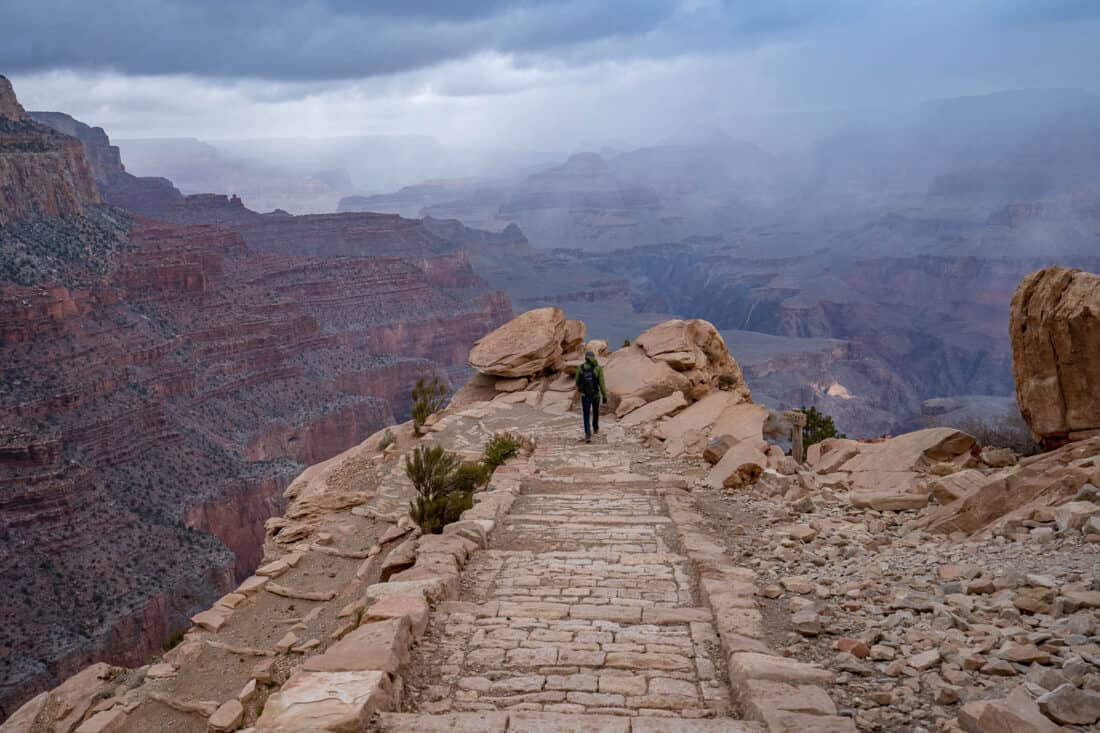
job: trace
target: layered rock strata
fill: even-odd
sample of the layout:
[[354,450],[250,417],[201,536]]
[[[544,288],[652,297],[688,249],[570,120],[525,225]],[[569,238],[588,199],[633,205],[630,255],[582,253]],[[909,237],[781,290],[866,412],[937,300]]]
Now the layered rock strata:
[[1037,439],[1047,448],[1056,447],[1066,442],[1100,434],[1100,318],[1100,275],[1058,267],[1052,267],[1033,273],[1023,280],[1012,301],[1010,325],[1017,399],[1024,417]]

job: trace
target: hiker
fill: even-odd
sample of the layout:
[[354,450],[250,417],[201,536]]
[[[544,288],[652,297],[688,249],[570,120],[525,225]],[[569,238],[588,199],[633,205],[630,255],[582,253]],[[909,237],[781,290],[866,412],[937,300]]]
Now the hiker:
[[585,443],[590,443],[592,432],[599,434],[599,418],[601,398],[607,402],[607,392],[602,369],[598,363],[595,354],[591,351],[586,351],[585,360],[578,368],[575,379],[575,383],[581,395],[585,438]]

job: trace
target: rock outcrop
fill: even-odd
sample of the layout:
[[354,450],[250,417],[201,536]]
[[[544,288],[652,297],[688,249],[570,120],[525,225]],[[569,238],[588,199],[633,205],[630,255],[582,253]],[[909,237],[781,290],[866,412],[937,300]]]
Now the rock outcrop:
[[[250,577],[198,615],[178,646],[134,673],[95,667],[16,711],[3,733],[48,730],[64,708],[83,729],[131,733],[175,729],[282,731],[482,731],[603,730],[624,733],[904,730],[911,728],[973,731],[1091,729],[1100,719],[1096,646],[1100,592],[1095,570],[1100,538],[1100,437],[1081,440],[1051,453],[1019,458],[950,428],[935,428],[869,442],[833,438],[811,446],[806,467],[761,438],[767,410],[720,384],[697,401],[682,390],[644,402],[607,421],[595,444],[578,447],[572,377],[566,366],[520,377],[478,374],[417,434],[409,423],[381,430],[360,444],[301,473],[286,490],[287,511],[267,522],[264,563]],[[433,443],[474,461],[497,430],[522,434],[529,447],[497,469],[461,519],[435,535],[422,535],[407,513],[413,490],[402,461],[416,446]],[[25,463],[50,455],[45,446],[8,452]],[[726,461],[733,472],[715,485],[713,472]]]
[[[150,182],[127,174],[103,133],[64,116],[51,121],[82,136],[81,141],[31,121],[9,95],[6,80],[0,92],[0,197],[14,197],[15,207],[0,203],[0,237],[0,551],[0,581],[25,590],[0,597],[0,649],[16,650],[3,655],[0,713],[95,660],[137,665],[158,649],[170,633],[256,568],[263,555],[264,523],[284,507],[282,492],[301,468],[339,453],[408,413],[408,391],[417,378],[463,374],[470,343],[512,316],[507,298],[484,287],[465,262],[459,242],[430,234],[423,222],[350,214],[345,225],[374,221],[375,228],[359,227],[362,243],[373,237],[380,242],[377,254],[364,245],[358,255],[308,256],[256,251],[232,227],[164,224],[100,204],[97,184],[110,203],[123,185],[152,207],[185,200],[178,192],[164,200],[144,193]],[[322,227],[313,230],[318,242],[332,233]]]
[[84,156],[81,144],[76,140],[35,122],[26,114],[16,97],[9,81],[0,75],[0,225],[30,216],[72,217],[81,215],[88,207],[101,202],[90,167]]
[[1017,398],[1023,415],[1035,436],[1045,448],[1051,448],[1100,433],[1100,275],[1059,267],[1051,267],[1031,274],[1022,282],[1012,300],[1010,324]]
[[526,312],[477,341],[470,352],[469,359],[470,366],[485,375],[511,378],[536,376],[548,371],[560,370],[563,365],[563,344],[570,345],[583,339],[583,331],[579,340],[572,335],[567,340],[565,315],[559,308],[542,308]]

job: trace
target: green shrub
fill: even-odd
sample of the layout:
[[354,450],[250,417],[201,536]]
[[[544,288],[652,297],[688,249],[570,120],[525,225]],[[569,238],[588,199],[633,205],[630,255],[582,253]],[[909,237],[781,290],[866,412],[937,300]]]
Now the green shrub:
[[419,378],[411,393],[412,407],[412,415],[415,434],[420,435],[422,426],[429,417],[444,407],[447,391],[447,387],[437,378],[433,378],[430,382],[426,382],[424,378]]
[[438,445],[420,445],[405,457],[406,474],[416,489],[418,496],[433,499],[446,493],[450,490],[454,476],[459,464],[457,456]]
[[837,431],[833,418],[819,411],[813,405],[807,409],[804,405],[801,411],[806,415],[806,424],[803,428],[803,437],[804,449],[827,438],[846,438],[846,435]]
[[483,462],[488,468],[490,474],[508,459],[518,454],[521,449],[529,453],[534,451],[535,443],[530,437],[504,432],[495,434],[486,444]]
[[457,468],[452,479],[451,491],[473,492],[487,484],[491,474],[489,468],[482,462],[475,463],[464,463]]
[[410,506],[410,515],[424,533],[440,534],[445,525],[458,519],[463,511],[472,506],[472,490],[466,490],[455,487],[459,469],[459,461],[456,455],[445,450],[440,446],[421,446],[417,447],[405,460],[406,473],[417,492],[417,496]]

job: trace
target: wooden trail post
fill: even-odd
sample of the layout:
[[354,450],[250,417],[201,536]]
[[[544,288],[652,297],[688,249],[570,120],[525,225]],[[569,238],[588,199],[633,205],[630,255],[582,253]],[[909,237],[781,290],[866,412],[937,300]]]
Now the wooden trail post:
[[792,456],[798,464],[802,464],[805,459],[803,440],[803,429],[806,424],[806,417],[804,413],[798,410],[788,410],[783,413],[785,420],[791,427],[792,449]]

